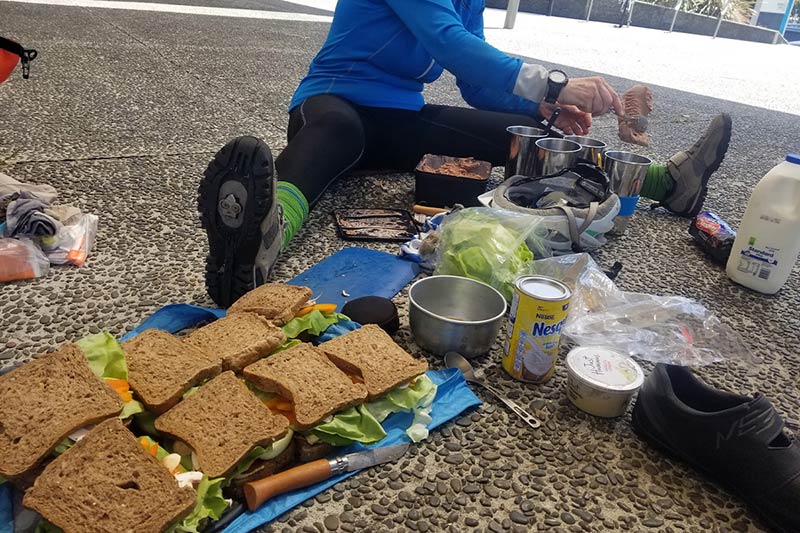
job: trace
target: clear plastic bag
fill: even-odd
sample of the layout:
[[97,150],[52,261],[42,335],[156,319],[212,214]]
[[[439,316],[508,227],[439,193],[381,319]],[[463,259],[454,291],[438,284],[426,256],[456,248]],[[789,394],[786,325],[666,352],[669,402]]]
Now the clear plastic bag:
[[0,238],[0,282],[6,282],[38,278],[48,275],[50,263],[47,258],[35,243],[29,239],[22,239]]
[[499,291],[510,301],[513,293],[513,283],[516,278],[529,272],[534,257],[549,257],[553,252],[543,245],[535,235],[541,221],[539,217],[490,208],[466,208],[447,216],[439,229],[439,238],[435,274],[457,275],[485,282]]
[[98,216],[91,214],[81,214],[74,224],[65,225],[61,227],[56,235],[51,238],[41,239],[42,248],[47,257],[52,264],[72,264],[78,266],[83,266],[94,244],[98,226]]
[[533,273],[560,279],[574,290],[567,321],[562,331],[567,338],[579,345],[605,346],[648,361],[686,366],[702,366],[735,358],[752,366],[760,362],[738,334],[699,302],[679,296],[658,296],[619,290],[588,254],[574,254],[535,261],[532,266]]

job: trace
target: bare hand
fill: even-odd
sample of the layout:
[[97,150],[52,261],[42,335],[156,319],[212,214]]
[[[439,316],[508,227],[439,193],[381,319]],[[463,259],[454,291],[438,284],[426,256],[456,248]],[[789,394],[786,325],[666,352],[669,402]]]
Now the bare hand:
[[580,110],[595,116],[603,115],[612,109],[619,115],[624,111],[618,95],[614,90],[602,77],[590,77],[571,79],[561,92],[558,98],[559,104],[577,106]]
[[588,113],[581,111],[578,107],[571,105],[562,105],[562,106],[546,103],[541,103],[539,107],[539,112],[544,118],[549,120],[556,108],[560,108],[561,112],[555,123],[556,127],[567,135],[588,135],[592,122],[592,116]]

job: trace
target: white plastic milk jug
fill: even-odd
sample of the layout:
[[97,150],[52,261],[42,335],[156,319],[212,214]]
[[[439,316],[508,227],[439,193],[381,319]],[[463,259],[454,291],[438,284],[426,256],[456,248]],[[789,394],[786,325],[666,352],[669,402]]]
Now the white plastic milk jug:
[[800,253],[800,154],[789,154],[785,161],[776,166],[765,175],[753,190],[727,264],[727,274],[733,281],[764,294],[774,294],[785,284]]

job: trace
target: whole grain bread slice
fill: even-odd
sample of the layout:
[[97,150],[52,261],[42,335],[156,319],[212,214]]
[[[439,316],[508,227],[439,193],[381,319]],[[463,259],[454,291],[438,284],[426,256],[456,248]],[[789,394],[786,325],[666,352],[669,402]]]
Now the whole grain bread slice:
[[23,499],[24,505],[38,512],[46,519],[68,533],[116,533],[121,532],[160,533],[173,522],[183,518],[194,508],[197,494],[190,488],[181,489],[172,474],[153,457],[149,455],[117,418],[99,424],[81,440],[47,466]]
[[20,477],[37,466],[63,439],[78,429],[119,414],[123,406],[122,400],[104,381],[93,373],[81,348],[74,344],[67,344],[56,352],[42,356],[0,377],[0,476],[12,479]]
[[273,414],[233,372],[228,371],[221,374],[204,385],[195,393],[156,419],[155,426],[157,430],[168,434],[184,442],[194,450],[199,462],[200,470],[211,478],[224,477],[255,447],[268,444],[284,436],[288,430],[289,422],[285,417]]
[[281,328],[273,324],[265,318],[255,313],[232,313],[192,332],[184,341],[190,345],[198,348],[210,356],[221,361],[223,371],[229,370],[240,371],[246,366],[267,355],[286,341],[286,336]]
[[261,390],[277,393],[293,402],[297,429],[303,430],[312,428],[318,424],[326,417],[347,407],[363,403],[367,396],[367,389],[361,384],[354,383],[351,378],[334,365],[326,356],[309,344],[304,343],[259,361],[245,368],[243,376]]
[[392,338],[377,325],[366,325],[358,329],[321,344],[319,348],[340,368],[346,372],[359,374],[363,379],[369,394],[370,400],[386,393],[398,386],[409,382],[427,370],[428,366],[426,361],[416,359],[394,342]]
[[123,343],[122,347],[127,359],[130,386],[149,411],[158,414],[165,412],[179,402],[183,394],[191,388],[221,373],[222,361],[214,358],[197,348],[162,330],[150,329]]
[[274,322],[279,325],[283,325],[293,318],[300,309],[308,304],[312,291],[307,287],[283,284],[267,283],[248,292],[242,296],[228,308],[228,313],[249,312],[256,313]]

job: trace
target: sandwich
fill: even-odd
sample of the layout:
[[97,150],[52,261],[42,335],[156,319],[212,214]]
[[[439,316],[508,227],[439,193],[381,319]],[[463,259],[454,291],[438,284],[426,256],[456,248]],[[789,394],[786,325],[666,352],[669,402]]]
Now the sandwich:
[[355,382],[346,374],[337,368],[325,355],[310,344],[304,343],[257,362],[245,368],[243,376],[259,390],[287,400],[293,407],[282,406],[277,402],[272,402],[273,408],[278,409],[282,408],[296,430],[309,430],[330,415],[343,409],[363,403],[367,396],[367,389],[363,384]]
[[[289,421],[282,415],[272,413],[232,371],[226,371],[200,387],[197,391],[157,418],[154,425],[157,430],[174,438],[191,450],[195,469],[200,471],[211,479],[228,477],[240,466],[241,461],[248,460],[252,463],[258,456],[274,452],[269,447],[274,443],[285,440],[289,431]],[[251,456],[256,451],[256,457]]]
[[392,338],[377,325],[370,324],[321,344],[320,349],[337,366],[349,374],[363,380],[368,392],[368,399],[372,400],[382,396],[399,386],[407,384],[429,369],[426,361],[416,359],[394,342]]
[[209,356],[221,362],[223,371],[240,371],[248,365],[267,355],[282,345],[287,340],[284,331],[259,314],[247,312],[237,312],[228,315],[202,327],[194,331],[182,341],[190,346],[200,350]]
[[109,419],[98,424],[82,439],[47,466],[24,497],[23,504],[39,513],[50,523],[67,533],[106,533],[115,532],[160,533],[192,512],[196,504],[197,496],[191,488],[180,488],[175,478],[167,468],[145,450],[118,419]]
[[149,412],[156,414],[162,414],[178,403],[187,391],[220,374],[222,365],[222,358],[214,357],[168,333],[157,329],[150,329],[123,343],[122,348],[127,361],[130,386]]
[[82,428],[119,415],[122,411],[125,403],[118,393],[91,369],[84,351],[77,344],[67,344],[56,352],[44,355],[0,377],[0,476],[12,481],[21,480],[47,458],[70,435]]
[[[416,440],[428,435],[425,426],[431,420],[427,416],[436,393],[436,386],[425,374],[427,363],[415,359],[401,348],[377,326],[366,326],[316,347],[303,343],[259,361],[245,368],[243,376],[270,409],[287,417],[295,433],[296,461],[305,462],[327,455],[335,448],[355,443],[372,444],[387,436],[381,424],[388,415],[397,412],[416,412],[409,434]],[[345,338],[346,342],[328,346],[336,340]],[[328,352],[336,352],[338,359],[330,358]],[[349,364],[336,364],[345,360]]]
[[308,287],[271,283],[266,283],[248,292],[242,296],[227,309],[229,314],[245,312],[257,314],[274,323],[281,326],[293,319],[302,308],[308,306],[312,293]]

